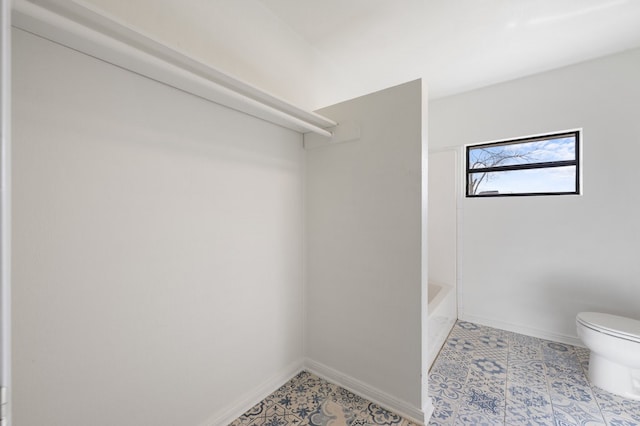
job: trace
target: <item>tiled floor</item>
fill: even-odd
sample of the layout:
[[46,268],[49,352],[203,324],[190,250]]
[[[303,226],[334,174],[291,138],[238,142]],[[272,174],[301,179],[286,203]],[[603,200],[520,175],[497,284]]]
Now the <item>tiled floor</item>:
[[640,402],[621,398],[595,387],[590,386],[586,377],[589,355],[588,349],[553,342],[482,326],[467,322],[457,322],[429,374],[429,389],[435,408],[430,425],[551,425],[557,426],[584,425],[640,426]]
[[[565,426],[582,425],[640,426],[640,402],[623,399],[590,385],[586,377],[589,354],[587,349],[549,341],[465,322],[457,322],[429,373],[429,392],[436,409],[428,425],[483,426],[507,425],[512,426],[537,425]],[[231,424],[235,426],[270,426],[309,425],[338,426],[387,425],[415,426],[414,424],[336,385],[327,382],[307,372],[302,372]]]
[[291,425],[328,426],[359,426],[368,425],[409,426],[418,426],[401,417],[374,404],[336,385],[330,383],[307,372],[302,372],[232,423],[231,426],[287,426]]

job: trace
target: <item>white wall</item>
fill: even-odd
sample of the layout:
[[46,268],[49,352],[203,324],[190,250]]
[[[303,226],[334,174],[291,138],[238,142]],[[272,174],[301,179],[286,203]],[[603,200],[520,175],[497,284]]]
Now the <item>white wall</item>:
[[429,198],[428,207],[429,219],[428,223],[429,267],[429,280],[440,285],[446,285],[455,287],[456,283],[457,252],[456,248],[457,238],[457,212],[458,196],[457,189],[459,181],[457,174],[458,170],[457,165],[459,161],[457,150],[429,151]]
[[640,234],[640,201],[638,197],[640,142],[640,49],[431,102],[430,104],[430,148],[458,147],[467,144],[575,128],[584,128],[584,196],[465,199],[462,204],[460,251],[462,294],[460,306],[462,318],[560,340],[575,341],[575,315],[580,311],[593,310],[639,318]]
[[419,411],[421,407],[422,329],[421,251],[422,215],[422,86],[419,80],[319,110],[320,114],[340,122],[355,121],[361,124],[361,138],[357,141],[321,147],[306,152],[306,238],[307,242],[306,325],[306,356],[318,364],[356,381]]
[[301,135],[210,103],[17,30],[14,34],[13,283],[14,426],[56,425],[198,425],[224,414],[279,374],[286,377],[302,364],[302,279],[303,171]]
[[458,199],[459,195],[457,190],[459,182],[458,169],[458,152],[454,150],[430,151],[428,155],[428,243],[428,281],[429,285],[428,298],[428,327],[429,331],[428,348],[428,366],[432,364],[446,340],[458,317],[457,312],[457,221]]

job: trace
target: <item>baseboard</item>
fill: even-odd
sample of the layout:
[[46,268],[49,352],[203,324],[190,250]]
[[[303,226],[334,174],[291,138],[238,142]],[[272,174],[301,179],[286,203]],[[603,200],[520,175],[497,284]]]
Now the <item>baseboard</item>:
[[504,322],[496,319],[472,315],[464,314],[459,317],[459,320],[471,322],[508,331],[548,340],[567,344],[575,346],[584,347],[584,345],[577,336],[571,336],[559,333],[556,333],[522,325]]
[[350,391],[375,403],[384,408],[394,412],[416,423],[421,425],[425,424],[425,419],[429,419],[433,410],[430,399],[426,405],[426,410],[421,410],[406,402],[398,399],[388,394],[365,383],[318,362],[307,358],[304,362],[304,369],[326,380],[336,384]]
[[298,373],[303,370],[303,361],[297,361],[283,369],[233,403],[227,408],[220,412],[215,414],[199,426],[215,426],[228,425],[244,413],[283,385]]

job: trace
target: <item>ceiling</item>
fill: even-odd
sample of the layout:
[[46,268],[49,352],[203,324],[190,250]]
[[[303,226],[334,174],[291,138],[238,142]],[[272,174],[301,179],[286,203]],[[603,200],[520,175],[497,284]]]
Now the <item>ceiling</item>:
[[[426,82],[431,100],[607,55],[640,46],[640,0],[55,0],[82,5],[145,34],[214,68],[303,108],[312,110],[419,78]],[[54,0],[31,0],[46,3]]]
[[314,48],[318,55],[339,70],[341,79],[348,81],[353,92],[366,93],[421,77],[428,83],[430,98],[437,98],[579,62],[640,46],[640,1],[635,0],[318,0],[260,0],[262,4]]

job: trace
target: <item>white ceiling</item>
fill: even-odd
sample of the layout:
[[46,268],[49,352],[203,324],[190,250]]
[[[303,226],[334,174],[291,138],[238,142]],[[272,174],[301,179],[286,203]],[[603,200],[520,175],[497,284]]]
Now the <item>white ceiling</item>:
[[[437,98],[548,70],[640,46],[640,0],[57,0],[83,5],[133,28],[204,63],[301,107],[311,110],[419,78],[426,82],[430,99]],[[32,0],[46,3],[53,0]]]
[[315,49],[317,54],[339,71],[341,80],[348,82],[351,93],[366,93],[421,77],[428,83],[430,98],[436,98],[520,77],[640,46],[640,1],[636,0],[259,0],[274,14]]

